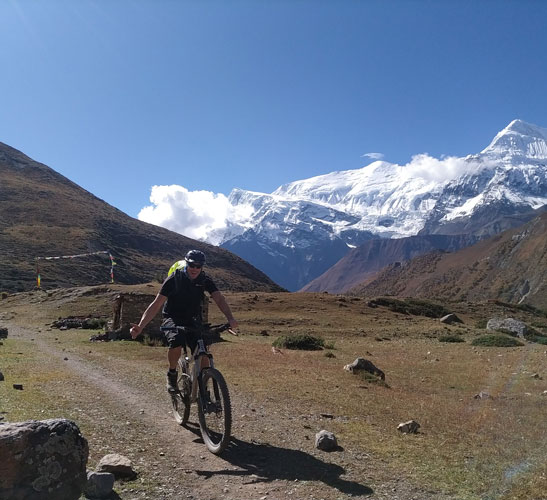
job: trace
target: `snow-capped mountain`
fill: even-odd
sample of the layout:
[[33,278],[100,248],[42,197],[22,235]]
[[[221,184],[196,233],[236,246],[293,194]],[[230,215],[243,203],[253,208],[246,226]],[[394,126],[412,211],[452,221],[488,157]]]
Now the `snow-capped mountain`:
[[399,238],[419,234],[478,234],[485,236],[506,229],[518,222],[502,217],[527,214],[547,203],[547,130],[515,119],[493,139],[491,144],[480,153],[462,158],[445,158],[440,160],[424,155],[415,156],[410,163],[403,166],[382,161],[376,161],[360,169],[335,172],[283,185],[269,195],[236,189],[229,195],[232,205],[245,206],[252,215],[249,220],[232,227],[221,236],[223,246],[249,261],[283,286],[292,290],[299,289],[326,270],[347,253],[349,249],[375,237]]

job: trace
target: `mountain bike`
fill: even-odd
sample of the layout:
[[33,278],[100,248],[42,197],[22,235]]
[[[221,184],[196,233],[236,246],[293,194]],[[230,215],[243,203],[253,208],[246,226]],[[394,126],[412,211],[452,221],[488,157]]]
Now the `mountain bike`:
[[[207,348],[206,338],[227,330],[236,335],[230,328],[230,324],[212,325],[205,324],[195,328],[191,327],[161,327],[162,331],[173,331],[182,332],[185,336],[193,335],[197,343],[194,351],[189,358],[187,345],[183,345],[183,351],[178,362],[178,369],[177,390],[170,393],[175,420],[181,425],[186,425],[189,419],[191,404],[196,402],[199,423],[201,434],[208,449],[214,454],[218,455],[226,448],[230,440],[232,418],[230,398],[227,385],[223,376],[214,366],[213,356]],[[203,363],[203,358],[207,358],[207,362]]]

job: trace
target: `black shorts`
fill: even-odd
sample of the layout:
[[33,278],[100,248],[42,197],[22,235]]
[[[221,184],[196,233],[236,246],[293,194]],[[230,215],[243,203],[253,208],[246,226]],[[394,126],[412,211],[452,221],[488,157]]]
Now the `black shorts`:
[[[189,348],[191,353],[193,353],[197,345],[197,340],[196,335],[190,332],[183,332],[175,330],[169,330],[163,332],[169,348],[183,347],[186,346]],[[169,327],[182,326],[180,325],[175,325],[174,321],[170,318],[166,318],[162,323],[162,327]]]

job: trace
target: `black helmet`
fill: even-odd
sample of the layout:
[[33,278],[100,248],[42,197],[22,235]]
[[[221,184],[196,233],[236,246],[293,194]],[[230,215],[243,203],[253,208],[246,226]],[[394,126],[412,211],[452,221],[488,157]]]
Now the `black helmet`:
[[205,254],[202,252],[198,250],[191,250],[189,251],[188,251],[185,257],[186,262],[191,263],[195,263],[199,264],[203,266],[204,265],[206,261]]

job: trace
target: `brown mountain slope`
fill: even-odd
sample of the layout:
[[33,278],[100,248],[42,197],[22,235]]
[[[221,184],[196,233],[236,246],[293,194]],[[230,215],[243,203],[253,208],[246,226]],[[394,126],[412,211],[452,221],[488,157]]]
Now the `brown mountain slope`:
[[476,242],[478,238],[471,235],[421,235],[396,239],[377,239],[371,240],[352,250],[332,267],[320,276],[305,286],[301,291],[310,292],[318,292],[327,291],[333,293],[343,293],[371,277],[391,263],[409,260],[417,256],[437,250],[455,251]]
[[547,213],[543,213],[528,223],[516,229],[512,229],[457,252],[449,254],[438,252],[418,257],[408,262],[389,266],[372,278],[351,290],[352,294],[369,296],[380,295],[412,296],[417,297],[456,300],[470,300],[499,299],[509,302],[521,302],[544,308],[547,307]]
[[[31,288],[35,285],[36,265],[35,257],[79,254],[109,250],[116,260],[115,277],[117,282],[129,284],[162,279],[173,262],[181,258],[189,248],[199,248],[208,255],[208,271],[222,287],[234,290],[253,290],[276,291],[281,289],[265,275],[242,259],[223,249],[193,240],[159,227],[136,220],[101,200],[45,165],[34,161],[19,151],[0,142],[0,290],[19,291]],[[110,280],[110,260],[106,254],[90,257],[39,262],[43,287],[84,285],[104,283]]]

